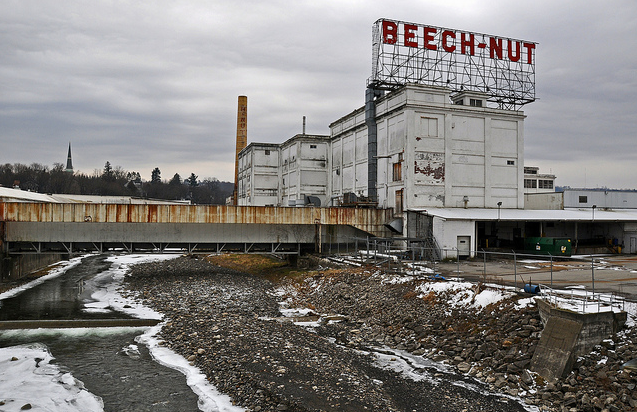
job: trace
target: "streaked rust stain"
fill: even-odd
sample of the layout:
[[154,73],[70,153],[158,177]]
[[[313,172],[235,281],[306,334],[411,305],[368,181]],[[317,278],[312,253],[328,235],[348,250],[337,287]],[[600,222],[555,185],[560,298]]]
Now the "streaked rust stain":
[[392,211],[387,209],[326,208],[298,207],[246,206],[188,205],[150,205],[81,203],[67,204],[54,204],[12,202],[4,203],[0,202],[0,221],[33,222],[84,222],[88,224],[104,223],[226,223],[304,225],[318,223],[328,225],[350,225],[368,231],[374,228],[381,229],[383,224],[391,218]]

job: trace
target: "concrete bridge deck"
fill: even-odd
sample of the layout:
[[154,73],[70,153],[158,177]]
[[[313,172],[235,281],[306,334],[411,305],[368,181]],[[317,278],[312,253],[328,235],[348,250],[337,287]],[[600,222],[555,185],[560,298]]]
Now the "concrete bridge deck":
[[5,254],[52,253],[70,253],[86,251],[102,252],[110,250],[163,252],[175,248],[192,252],[197,250],[216,251],[230,250],[248,252],[299,253],[301,249],[327,243],[345,243],[349,238],[365,236],[388,236],[389,232],[384,225],[391,220],[393,213],[391,209],[226,206],[208,205],[151,205],[127,204],[52,203],[0,202],[0,241]]

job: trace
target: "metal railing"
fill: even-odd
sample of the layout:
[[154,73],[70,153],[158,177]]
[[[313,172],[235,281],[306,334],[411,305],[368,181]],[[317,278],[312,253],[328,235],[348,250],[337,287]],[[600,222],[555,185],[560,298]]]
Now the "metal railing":
[[[595,300],[601,307],[609,302],[625,304],[620,295],[623,291],[621,281],[617,286],[617,293],[597,293],[595,271],[606,265],[601,255],[564,256],[544,255],[530,253],[479,250],[460,251],[456,248],[446,248],[430,247],[423,238],[360,238],[352,237],[340,244],[325,244],[324,252],[333,257],[337,255],[342,262],[357,265],[374,265],[389,271],[414,275],[438,275],[449,278],[460,277],[496,284],[513,286],[515,290],[521,290],[526,285],[536,285],[541,283],[543,288],[554,290],[554,274],[567,270],[577,270],[579,282],[574,280],[573,285],[585,283],[588,289],[584,294],[585,308]],[[559,283],[564,284],[564,277],[560,276]]]
[[626,311],[626,298],[614,293],[594,293],[584,289],[578,289],[558,290],[542,284],[540,284],[540,295],[545,298],[547,302],[557,307],[565,308],[580,313],[586,313],[607,311],[615,308],[622,311]]

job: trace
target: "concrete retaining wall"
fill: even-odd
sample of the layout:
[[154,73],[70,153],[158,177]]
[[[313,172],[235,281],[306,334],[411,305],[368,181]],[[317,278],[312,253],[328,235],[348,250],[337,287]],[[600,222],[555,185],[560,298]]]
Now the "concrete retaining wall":
[[537,300],[541,318],[545,326],[539,342],[532,359],[530,368],[549,380],[560,378],[570,373],[575,359],[580,356],[590,353],[596,345],[600,344],[605,339],[611,337],[622,328],[627,319],[627,314],[623,312],[619,313],[610,312],[588,313],[582,314],[554,307],[550,304],[543,300]]
[[579,323],[582,327],[578,339],[574,348],[574,356],[578,356],[590,353],[594,346],[598,345],[603,340],[612,336],[621,330],[627,319],[626,312],[617,313],[611,312],[588,313],[582,314],[555,307],[543,300],[538,300],[538,306],[542,322],[546,325],[549,318],[556,317],[573,321]]
[[4,282],[16,280],[41,269],[67,258],[66,255],[58,254],[39,254],[35,255],[18,255],[9,257],[3,256],[0,260],[0,282]]

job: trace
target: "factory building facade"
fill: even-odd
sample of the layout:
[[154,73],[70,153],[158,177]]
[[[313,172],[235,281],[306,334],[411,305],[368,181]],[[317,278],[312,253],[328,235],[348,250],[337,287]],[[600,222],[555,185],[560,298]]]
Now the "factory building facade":
[[[523,127],[524,114],[519,111],[487,107],[486,96],[475,92],[453,94],[447,88],[410,84],[376,98],[375,124],[377,133],[377,154],[370,159],[368,127],[364,106],[330,124],[330,136],[298,134],[281,144],[251,143],[239,153],[238,204],[254,206],[343,206],[391,208],[403,226],[398,230],[405,236],[423,236],[422,224],[409,221],[407,211],[428,208],[467,208],[522,209],[524,205]],[[448,238],[440,233],[441,247],[457,247],[458,237],[475,247],[473,223],[466,222]],[[375,162],[375,191],[369,191],[369,162]]]
[[[373,160],[368,157],[368,131],[363,107],[330,124],[330,135],[297,135],[281,144],[250,143],[239,155],[239,182],[238,205],[298,206],[308,204],[317,197],[323,207],[348,203],[371,203],[382,208],[393,208],[398,216],[408,209],[428,207],[524,208],[523,128],[524,116],[522,112],[487,107],[485,96],[474,92],[453,95],[445,88],[417,85],[407,85],[376,100],[377,154]],[[370,161],[376,163],[376,198],[370,198],[368,170]]]

